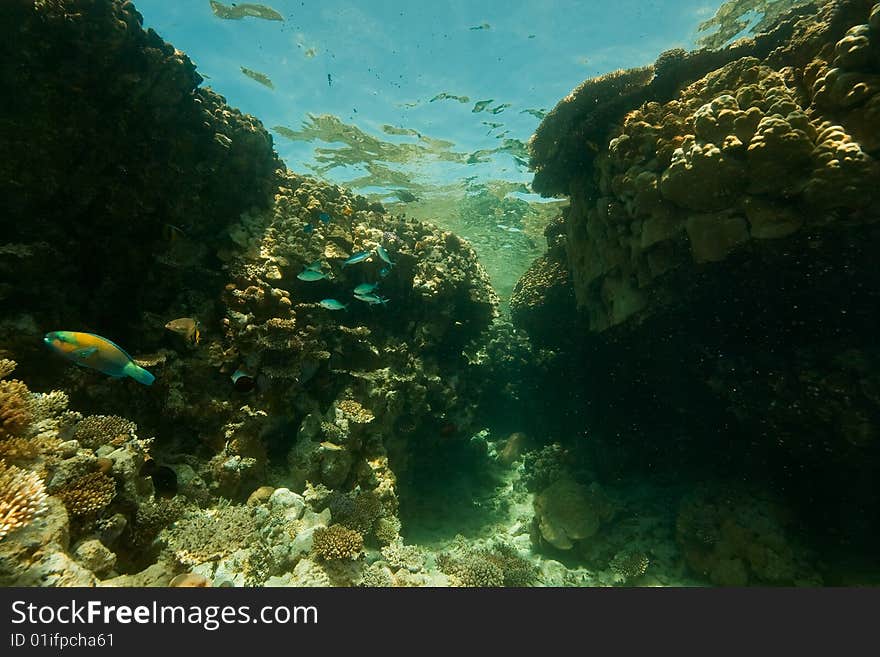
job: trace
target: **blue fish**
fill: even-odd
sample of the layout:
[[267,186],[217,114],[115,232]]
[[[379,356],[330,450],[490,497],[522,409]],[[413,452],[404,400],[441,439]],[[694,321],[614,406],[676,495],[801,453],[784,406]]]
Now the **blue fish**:
[[388,265],[393,266],[394,262],[390,259],[389,255],[385,249],[381,244],[376,247],[376,252],[382,260],[388,264]]
[[54,331],[46,334],[43,340],[46,345],[69,360],[80,366],[94,369],[115,378],[122,378],[127,376],[144,385],[150,386],[155,379],[154,375],[136,364],[126,352],[109,340],[95,334],[69,331]]
[[343,304],[337,300],[330,298],[321,300],[318,304],[323,308],[330,310],[347,310],[347,304]]
[[371,305],[381,304],[384,305],[389,301],[389,299],[380,297],[374,294],[361,295],[355,294],[355,298]]
[[326,279],[330,279],[328,275],[320,271],[306,267],[301,273],[297,275],[297,279],[305,281],[310,282]]
[[362,251],[354,254],[345,261],[342,265],[344,267],[348,265],[359,263],[363,261],[368,259],[373,253],[369,251]]
[[307,224],[303,227],[303,231],[307,234],[311,234],[314,230],[314,226],[310,223],[305,223]]
[[354,288],[354,295],[368,295],[374,291],[378,287],[379,283],[362,283]]
[[319,220],[323,223],[328,225],[331,219],[331,218],[329,214],[325,212],[321,212],[319,215]]
[[306,269],[317,271],[321,271],[322,265],[322,261],[318,260],[306,266]]
[[391,271],[391,266],[386,266],[381,269],[379,273],[380,277],[385,278]]

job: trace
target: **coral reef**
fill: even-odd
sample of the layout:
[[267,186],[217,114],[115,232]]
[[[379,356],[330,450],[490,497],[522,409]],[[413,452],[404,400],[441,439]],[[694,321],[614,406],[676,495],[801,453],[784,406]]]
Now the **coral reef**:
[[192,566],[222,558],[241,548],[247,547],[255,540],[257,528],[252,509],[246,506],[224,506],[212,512],[195,511],[183,517],[167,530],[167,545],[174,558],[183,565]]
[[67,509],[69,514],[73,516],[81,516],[101,510],[108,505],[116,494],[116,485],[113,479],[102,472],[92,472],[76,479],[53,493],[57,497],[61,500]]
[[[2,221],[4,248],[0,302],[4,316],[0,332],[21,365],[29,365],[40,349],[39,335],[62,318],[74,326],[97,327],[121,344],[138,344],[144,351],[158,347],[159,340],[132,339],[153,325],[151,313],[163,312],[172,304],[186,304],[185,282],[201,276],[210,289],[220,281],[208,272],[211,250],[227,239],[223,231],[247,209],[270,204],[278,161],[269,135],[255,120],[225,105],[224,98],[198,85],[203,81],[185,55],[142,26],[142,18],[130,1],[53,0],[39,3],[9,2],[0,18],[0,29],[9,36],[0,46],[4,61],[19,63],[0,67],[0,88],[16,91],[17,102],[5,112],[0,133],[9,150],[0,167],[0,193],[10,201]],[[39,226],[28,217],[41,216]],[[18,321],[24,311],[30,320]]]
[[44,484],[37,474],[12,466],[8,466],[4,461],[0,460],[0,516],[0,541],[9,533],[28,524],[37,516],[45,510],[46,504],[46,494]]
[[799,546],[788,526],[791,522],[790,513],[776,501],[759,494],[736,487],[700,487],[682,501],[676,521],[676,536],[689,567],[708,578],[715,584],[725,586],[744,586],[749,584],[814,586],[821,583],[807,552]]
[[338,524],[334,524],[324,528],[319,528],[314,532],[313,549],[316,556],[326,561],[349,559],[358,559],[363,549],[363,538],[360,533]]
[[[574,359],[591,372],[579,381],[560,365],[556,377],[578,387],[571,397],[583,401],[575,414],[565,400],[547,414],[571,417],[567,434],[555,439],[590,462],[599,480],[668,469],[685,479],[717,471],[759,473],[762,486],[785,491],[786,502],[811,520],[810,531],[829,536],[848,535],[861,544],[877,532],[876,521],[861,526],[856,516],[876,518],[880,498],[870,476],[880,457],[873,427],[880,411],[869,372],[877,356],[873,338],[880,281],[874,264],[880,215],[876,77],[880,69],[875,3],[864,0],[827,0],[769,13],[759,33],[719,49],[664,52],[650,69],[635,69],[585,82],[548,114],[529,145],[537,191],[568,196],[570,204],[538,270],[550,261],[565,264],[580,316],[578,335],[563,344],[558,363]],[[717,14],[722,42],[744,7],[766,7],[766,3],[733,2]],[[525,314],[513,314],[517,327],[540,337],[542,329]]]

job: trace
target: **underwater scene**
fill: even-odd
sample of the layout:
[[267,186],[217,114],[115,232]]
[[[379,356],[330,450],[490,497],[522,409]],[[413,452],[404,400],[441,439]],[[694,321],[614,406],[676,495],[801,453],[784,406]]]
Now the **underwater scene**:
[[3,0],[0,6],[0,199],[0,585],[144,587],[613,587],[872,586],[880,584],[880,266],[880,4],[865,0],[536,0],[442,1],[268,0],[267,4],[190,0]]

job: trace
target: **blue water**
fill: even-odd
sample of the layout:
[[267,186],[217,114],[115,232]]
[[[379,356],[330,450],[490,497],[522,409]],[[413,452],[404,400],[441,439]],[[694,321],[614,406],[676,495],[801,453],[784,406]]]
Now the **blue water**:
[[[439,151],[466,154],[497,148],[507,138],[525,144],[540,120],[524,110],[549,110],[584,79],[616,69],[651,63],[661,51],[674,47],[692,47],[697,24],[712,15],[720,3],[703,0],[580,2],[569,0],[414,3],[401,1],[363,2],[273,0],[267,4],[284,16],[284,22],[248,17],[238,21],[215,17],[208,1],[173,3],[162,0],[139,0],[146,27],[153,27],[167,40],[188,54],[207,78],[204,84],[224,95],[231,105],[256,116],[270,129],[280,125],[298,131],[311,115],[330,115],[388,143],[422,144],[406,162],[366,157],[340,163],[334,153],[342,145],[323,141],[291,141],[274,132],[277,150],[292,170],[312,171],[333,182],[353,184],[365,193],[403,187],[424,191],[453,188],[465,177],[528,184],[532,174],[509,150],[481,156],[482,162],[466,164],[461,156],[445,157],[414,135],[392,136],[383,132],[382,125],[411,130],[427,138],[445,140]],[[404,175],[404,184],[397,184],[386,174],[362,179],[373,163]],[[241,73],[241,66],[268,75],[276,88],[270,89]],[[487,109],[510,104],[495,114],[472,111],[476,102],[492,99]],[[442,92],[470,98],[466,104],[449,99],[428,102]],[[494,128],[484,122],[503,124]]]

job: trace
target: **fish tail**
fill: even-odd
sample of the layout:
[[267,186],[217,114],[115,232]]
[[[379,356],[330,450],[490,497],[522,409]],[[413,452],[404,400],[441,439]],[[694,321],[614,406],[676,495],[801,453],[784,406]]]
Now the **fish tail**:
[[132,378],[141,384],[149,386],[154,382],[155,376],[145,369],[130,361],[123,370],[124,374]]

